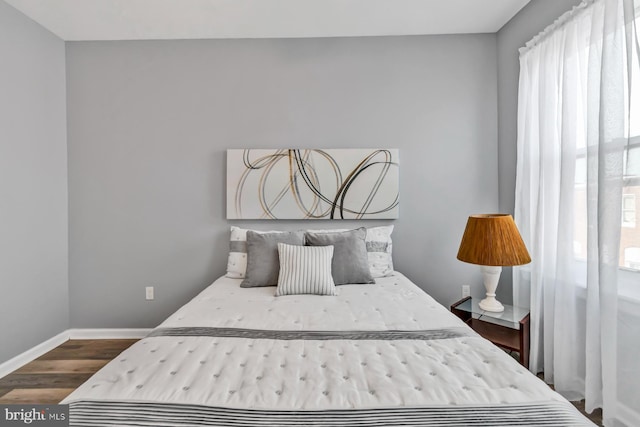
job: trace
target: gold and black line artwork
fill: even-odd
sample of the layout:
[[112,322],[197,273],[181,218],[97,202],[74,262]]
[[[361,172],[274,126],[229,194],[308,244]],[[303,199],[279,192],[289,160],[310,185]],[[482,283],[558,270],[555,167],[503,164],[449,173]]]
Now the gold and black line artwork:
[[393,219],[398,217],[399,184],[398,169],[398,149],[229,149],[227,153],[227,219]]

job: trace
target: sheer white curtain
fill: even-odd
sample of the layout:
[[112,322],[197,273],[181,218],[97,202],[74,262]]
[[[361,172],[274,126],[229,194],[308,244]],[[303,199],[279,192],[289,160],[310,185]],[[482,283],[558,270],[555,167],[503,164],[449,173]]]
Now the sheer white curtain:
[[[545,373],[545,379],[570,400],[585,398],[587,411],[602,407],[605,426],[640,425],[640,394],[628,395],[627,384],[640,384],[640,336],[635,335],[635,340],[621,339],[621,331],[630,332],[621,309],[621,291],[640,292],[640,272],[620,269],[623,194],[636,186],[633,161],[640,151],[633,151],[640,134],[638,39],[636,29],[639,0],[587,0],[564,16],[521,49],[518,115],[518,150],[515,218],[532,256],[532,264],[514,270],[514,298],[517,305],[529,305],[531,309],[531,371]],[[640,313],[640,300],[625,295],[624,306],[636,304],[636,314]],[[631,280],[630,288],[622,283]]]

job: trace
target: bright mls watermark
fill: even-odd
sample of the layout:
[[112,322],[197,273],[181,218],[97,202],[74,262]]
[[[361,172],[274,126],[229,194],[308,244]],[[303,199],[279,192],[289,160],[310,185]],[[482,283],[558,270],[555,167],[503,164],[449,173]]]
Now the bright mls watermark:
[[69,410],[68,405],[0,405],[0,426],[11,426],[30,425],[42,427],[69,427]]

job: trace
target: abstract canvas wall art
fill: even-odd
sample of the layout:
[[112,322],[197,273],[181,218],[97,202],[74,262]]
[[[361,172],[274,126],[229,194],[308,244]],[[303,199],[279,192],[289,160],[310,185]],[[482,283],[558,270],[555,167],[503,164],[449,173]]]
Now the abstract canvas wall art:
[[227,219],[398,219],[399,183],[398,149],[228,149],[227,154]]

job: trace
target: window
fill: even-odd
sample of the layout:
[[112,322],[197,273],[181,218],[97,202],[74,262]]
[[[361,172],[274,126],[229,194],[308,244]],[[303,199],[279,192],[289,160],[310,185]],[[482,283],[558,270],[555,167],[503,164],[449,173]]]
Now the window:
[[[640,224],[637,220],[638,201],[640,200],[640,117],[633,116],[632,121],[631,132],[638,132],[630,138],[629,143],[624,159],[624,185],[622,199],[621,216],[620,254],[619,263],[620,267],[633,270],[640,271]],[[640,91],[635,91],[632,101],[637,100],[640,105]],[[640,65],[636,73],[640,78]]]
[[629,269],[640,270],[640,247],[631,247],[624,250],[625,267]]
[[[625,105],[630,113],[625,119],[625,128],[624,143],[627,144],[624,154],[624,184],[622,198],[619,266],[626,269],[640,271],[640,224],[637,220],[638,201],[640,200],[640,60],[637,49],[633,49],[630,67],[625,68],[625,77],[630,79],[632,85],[625,93],[628,105]],[[577,260],[587,260],[587,146],[583,138],[578,138],[578,143],[575,167],[574,200],[574,255]],[[640,19],[635,22],[640,28]],[[577,125],[583,126],[584,122]]]
[[636,228],[636,194],[624,194],[622,201],[622,227],[631,228]]

